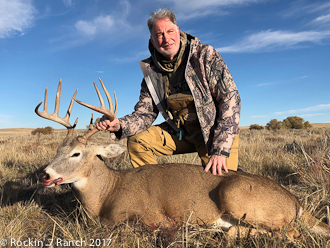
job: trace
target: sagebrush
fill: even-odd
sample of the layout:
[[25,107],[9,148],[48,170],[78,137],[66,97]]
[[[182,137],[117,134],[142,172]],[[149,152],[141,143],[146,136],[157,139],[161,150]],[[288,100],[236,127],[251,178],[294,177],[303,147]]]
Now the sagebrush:
[[55,131],[54,130],[52,127],[48,126],[49,127],[42,128],[38,128],[31,131],[32,136],[33,135],[40,134],[51,134]]

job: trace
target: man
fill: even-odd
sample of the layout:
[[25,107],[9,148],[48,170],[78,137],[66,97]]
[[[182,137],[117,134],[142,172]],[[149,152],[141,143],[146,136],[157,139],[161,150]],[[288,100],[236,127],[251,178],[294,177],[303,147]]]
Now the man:
[[[152,13],[148,21],[148,26],[151,34],[149,45],[151,57],[140,62],[144,77],[141,87],[140,97],[133,113],[111,122],[104,116],[97,125],[98,130],[110,130],[112,139],[120,139],[128,137],[128,149],[133,167],[137,167],[146,164],[156,164],[155,155],[160,156],[193,152],[198,152],[206,171],[210,170],[214,175],[218,174],[222,175],[222,169],[227,173],[228,169],[237,170],[238,160],[238,142],[240,107],[240,98],[234,81],[227,67],[219,53],[211,46],[201,43],[198,38],[179,30],[174,13],[166,8]],[[151,126],[160,111],[166,122],[156,126]]]

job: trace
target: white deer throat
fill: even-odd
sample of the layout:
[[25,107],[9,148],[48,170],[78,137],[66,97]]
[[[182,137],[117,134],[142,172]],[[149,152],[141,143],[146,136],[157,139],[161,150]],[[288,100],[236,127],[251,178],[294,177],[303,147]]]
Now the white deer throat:
[[74,182],[73,184],[74,188],[76,188],[78,190],[82,190],[86,187],[88,180],[87,178],[83,178],[79,180]]

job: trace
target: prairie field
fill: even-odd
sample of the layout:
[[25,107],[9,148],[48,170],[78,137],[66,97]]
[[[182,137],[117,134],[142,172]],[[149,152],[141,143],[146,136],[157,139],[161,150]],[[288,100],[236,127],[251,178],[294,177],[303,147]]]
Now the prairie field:
[[[38,181],[38,175],[50,162],[55,156],[57,148],[66,135],[66,130],[58,130],[50,135],[31,135],[29,130],[6,130],[0,131],[0,247],[84,247],[88,246],[99,247],[279,247],[330,247],[330,238],[323,237],[312,233],[299,221],[293,224],[298,231],[303,234],[304,239],[289,240],[285,235],[285,229],[281,234],[283,238],[262,234],[252,237],[248,235],[229,241],[222,230],[205,226],[194,225],[189,223],[169,229],[163,228],[150,228],[138,222],[132,223],[124,223],[114,227],[101,224],[98,218],[91,217],[79,202],[69,185],[62,185],[52,188],[44,188]],[[330,226],[330,125],[319,126],[305,130],[280,130],[276,132],[265,130],[256,130],[242,129],[240,136],[239,155],[239,164],[246,172],[270,177],[295,195],[300,201],[306,210],[323,222]],[[157,158],[159,163],[169,163],[178,162],[200,164],[200,160],[196,153],[181,155]],[[108,166],[118,169],[126,169],[131,167],[127,153]],[[102,143],[113,143],[108,133],[98,132],[92,139]],[[76,130],[76,134],[82,134],[83,130]],[[120,144],[126,145],[126,141],[122,140]]]

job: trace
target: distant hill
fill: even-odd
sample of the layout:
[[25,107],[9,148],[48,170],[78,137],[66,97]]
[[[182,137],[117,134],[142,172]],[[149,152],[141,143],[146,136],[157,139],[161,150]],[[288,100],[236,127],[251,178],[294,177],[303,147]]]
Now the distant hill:
[[311,125],[316,128],[330,128],[330,123],[312,123]]
[[[9,128],[7,129],[0,129],[0,136],[14,136],[27,135],[31,134],[31,131],[35,129],[33,128]],[[54,129],[55,132],[66,132],[66,129]],[[79,128],[78,130],[80,130]]]
[[[7,129],[0,129],[0,136],[7,136],[26,135],[31,134],[31,131],[35,129],[31,128],[9,128]],[[330,128],[330,123],[312,123],[311,125],[315,128]],[[66,129],[55,129],[55,132],[59,132],[66,131]],[[243,126],[245,127],[241,127],[242,130],[250,128],[247,126]]]
[[[311,123],[312,127],[317,128],[330,128],[330,123]],[[249,126],[245,126],[243,127],[239,127],[244,130],[245,129],[249,129]]]

